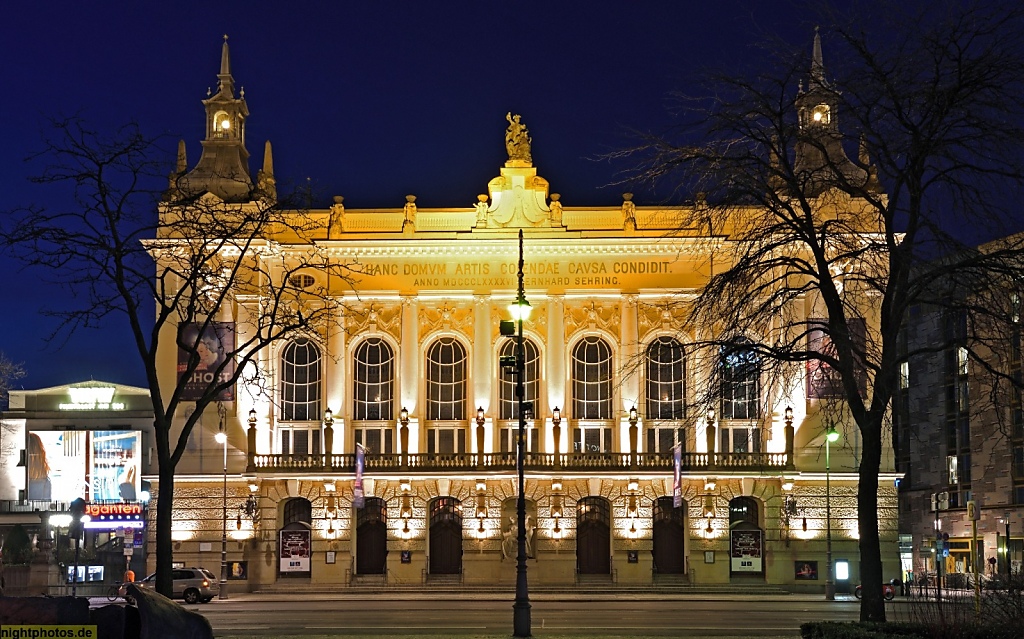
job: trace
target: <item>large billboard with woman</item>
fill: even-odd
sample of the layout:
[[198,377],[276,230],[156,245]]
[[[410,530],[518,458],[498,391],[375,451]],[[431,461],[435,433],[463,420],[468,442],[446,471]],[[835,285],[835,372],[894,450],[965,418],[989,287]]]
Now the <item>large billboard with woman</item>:
[[27,499],[32,500],[68,502],[81,497],[93,502],[106,501],[136,501],[141,488],[141,432],[125,430],[91,431],[60,430],[56,431],[29,431],[28,436],[28,466]]

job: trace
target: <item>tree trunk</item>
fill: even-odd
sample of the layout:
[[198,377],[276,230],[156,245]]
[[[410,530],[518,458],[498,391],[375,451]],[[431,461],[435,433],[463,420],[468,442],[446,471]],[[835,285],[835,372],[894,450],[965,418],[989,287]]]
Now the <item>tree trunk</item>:
[[157,592],[169,598],[172,596],[173,585],[172,574],[173,554],[171,533],[173,505],[174,479],[175,466],[162,459],[159,462],[159,489],[157,503],[156,534],[157,581],[156,586]]
[[880,470],[882,436],[881,415],[872,411],[867,417],[867,423],[862,426],[863,453],[859,471],[858,502],[859,544],[861,563],[861,581],[863,596],[861,601],[860,616],[861,621],[881,622],[886,620],[882,590],[883,578],[880,551],[880,536],[878,528],[878,474]]

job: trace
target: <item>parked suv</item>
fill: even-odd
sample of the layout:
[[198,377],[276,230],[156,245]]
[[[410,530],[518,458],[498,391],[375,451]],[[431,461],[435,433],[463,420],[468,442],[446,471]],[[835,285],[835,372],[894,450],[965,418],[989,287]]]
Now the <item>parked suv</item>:
[[[181,598],[187,603],[191,604],[208,602],[219,594],[219,585],[215,576],[209,571],[203,568],[192,567],[172,569],[173,588],[172,597]],[[156,589],[156,577],[154,573],[136,584],[141,587]]]

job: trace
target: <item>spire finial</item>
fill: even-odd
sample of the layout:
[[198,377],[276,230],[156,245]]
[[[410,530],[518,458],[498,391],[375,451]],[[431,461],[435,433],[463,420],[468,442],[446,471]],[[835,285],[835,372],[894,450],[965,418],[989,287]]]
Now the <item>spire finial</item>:
[[825,77],[819,27],[816,26],[813,43],[812,60],[808,89],[811,90],[825,85]]
[[220,70],[220,75],[230,75],[230,60],[228,42],[228,37],[226,34],[223,36],[224,40],[222,47],[222,52]]

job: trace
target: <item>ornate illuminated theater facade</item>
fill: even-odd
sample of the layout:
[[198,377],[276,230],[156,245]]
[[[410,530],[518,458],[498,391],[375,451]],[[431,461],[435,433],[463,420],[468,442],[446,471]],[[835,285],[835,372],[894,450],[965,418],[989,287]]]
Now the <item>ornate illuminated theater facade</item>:
[[[220,416],[210,410],[175,475],[174,562],[217,570],[222,529],[221,445],[212,441],[222,423],[227,434],[227,558],[234,589],[444,581],[509,586],[515,582],[518,410],[524,405],[526,537],[530,583],[571,585],[585,580],[631,584],[721,584],[740,581],[822,589],[826,573],[826,536],[830,533],[839,589],[858,574],[857,428],[845,426],[826,473],[825,430],[808,380],[799,381],[783,396],[749,353],[705,361],[689,350],[677,300],[707,280],[709,245],[731,240],[676,227],[677,210],[634,205],[629,194],[607,208],[565,206],[533,164],[530,138],[519,116],[508,115],[507,160],[473,207],[419,208],[413,195],[398,209],[348,210],[339,196],[331,208],[303,213],[320,225],[315,246],[326,259],[360,265],[353,284],[330,280],[314,269],[290,276],[294,287],[327,287],[341,309],[331,330],[285,341],[261,355],[270,382],[258,389],[239,383]],[[222,174],[249,177],[244,139],[246,103],[235,96],[225,42],[218,93],[205,101],[208,122],[202,160],[187,176],[211,197],[248,207],[252,192],[274,186],[269,144],[260,175],[242,192]],[[897,575],[895,475],[887,455],[879,502],[885,571]],[[520,269],[531,316],[523,323],[523,349],[500,327],[517,295]],[[720,375],[721,396],[712,407],[694,408],[711,375]],[[311,250],[279,237],[272,260]],[[246,305],[240,301],[217,322],[241,325]],[[524,397],[517,398],[514,370],[522,362]],[[173,375],[176,353],[164,352],[165,375]]]

